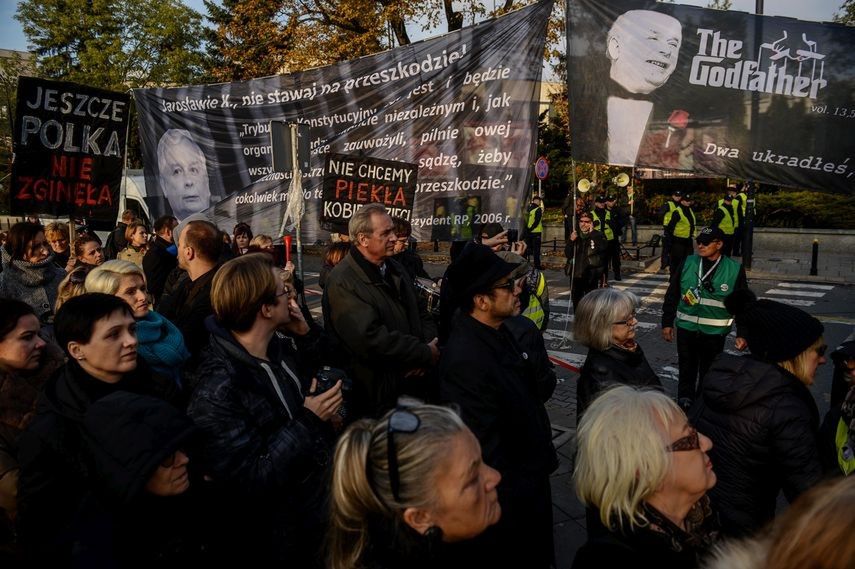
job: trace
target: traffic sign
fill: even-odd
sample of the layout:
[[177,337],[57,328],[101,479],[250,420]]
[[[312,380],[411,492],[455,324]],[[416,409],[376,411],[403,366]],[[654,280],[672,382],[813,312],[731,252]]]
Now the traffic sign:
[[540,156],[536,162],[535,167],[535,171],[536,177],[540,180],[546,179],[548,175],[549,167],[546,157]]

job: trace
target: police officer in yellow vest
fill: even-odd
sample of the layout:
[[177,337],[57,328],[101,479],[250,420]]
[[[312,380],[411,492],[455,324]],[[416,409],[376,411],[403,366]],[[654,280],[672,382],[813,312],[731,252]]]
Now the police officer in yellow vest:
[[718,227],[724,235],[724,242],[722,250],[722,254],[726,256],[731,257],[735,231],[738,226],[738,220],[733,201],[733,196],[728,193],[723,199],[719,200],[717,208],[713,215],[711,223],[711,227]]
[[543,230],[543,216],[544,210],[540,196],[536,195],[532,199],[531,203],[528,207],[526,226],[526,241],[527,245],[526,252],[526,259],[531,254],[534,258],[534,265],[538,270],[542,269],[541,260],[541,242]]
[[542,333],[547,328],[549,317],[549,297],[547,279],[542,271],[534,268],[521,256],[511,251],[499,250],[495,253],[507,262],[518,264],[519,268],[512,273],[509,278],[513,279],[525,277],[519,297],[521,305],[521,315],[532,321]]
[[734,188],[729,188],[727,191],[733,195],[733,204],[737,219],[737,226],[734,235],[734,239],[732,252],[733,256],[741,256],[742,245],[743,241],[743,233],[745,229],[745,219],[746,215],[748,198],[744,190],[745,185],[741,183]]
[[605,238],[607,243],[607,247],[605,270],[603,274],[604,280],[604,285],[608,280],[608,268],[612,259],[613,251],[617,245],[617,235],[614,230],[611,211],[606,208],[606,196],[598,195],[595,199],[595,209],[591,212],[593,223],[593,229],[600,232]]
[[[738,289],[748,288],[743,265],[721,254],[724,236],[719,228],[707,227],[697,237],[698,254],[687,257],[677,271],[672,272],[670,282],[663,305],[662,326],[662,337],[670,343],[675,337],[675,321],[679,367],[678,402],[687,409],[700,390],[700,384],[714,358],[723,351],[726,338],[730,331],[733,319],[724,306],[724,299]],[[741,338],[737,338],[736,348],[743,349],[745,344]]]
[[686,193],[681,195],[679,207],[675,208],[671,215],[666,232],[670,231],[672,238],[670,268],[672,276],[685,258],[692,254],[694,250],[692,241],[695,233],[696,223],[696,218],[691,206],[693,202],[690,194]]
[[679,207],[682,196],[682,192],[675,189],[670,200],[666,201],[659,211],[659,216],[662,220],[663,231],[662,252],[660,270],[663,270],[669,267],[673,236],[669,227],[670,222],[674,211]]

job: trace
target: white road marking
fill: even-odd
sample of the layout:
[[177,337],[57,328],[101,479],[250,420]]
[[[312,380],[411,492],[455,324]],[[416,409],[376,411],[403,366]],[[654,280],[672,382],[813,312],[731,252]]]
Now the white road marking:
[[802,283],[778,283],[777,286],[783,288],[810,289],[829,291],[835,288],[833,285],[822,285]]
[[765,294],[769,294],[789,296],[800,296],[805,297],[818,298],[822,297],[827,293],[821,292],[812,292],[808,291],[792,290],[770,289],[765,292]]
[[792,306],[805,307],[813,306],[815,303],[815,301],[809,300],[793,299],[777,297],[759,297],[760,299],[764,299],[771,300]]

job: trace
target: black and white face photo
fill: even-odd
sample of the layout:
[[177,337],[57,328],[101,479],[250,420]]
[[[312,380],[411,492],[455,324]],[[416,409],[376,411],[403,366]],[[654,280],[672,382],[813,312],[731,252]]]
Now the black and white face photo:
[[611,61],[610,78],[632,94],[648,94],[664,84],[675,70],[682,41],[681,25],[678,20],[666,14],[645,10],[632,10],[621,15],[615,22],[608,34],[607,53]]

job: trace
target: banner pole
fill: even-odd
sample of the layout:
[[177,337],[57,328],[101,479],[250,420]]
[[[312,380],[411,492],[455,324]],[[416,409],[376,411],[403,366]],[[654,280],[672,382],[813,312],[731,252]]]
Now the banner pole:
[[[302,191],[302,184],[300,162],[298,158],[298,146],[297,142],[298,136],[298,126],[295,122],[290,125],[290,134],[291,150],[293,170],[293,191],[300,192],[300,199],[303,200]],[[301,229],[302,211],[295,221],[295,226],[297,249],[297,273],[301,281],[304,281],[303,265],[302,258],[302,246]]]

